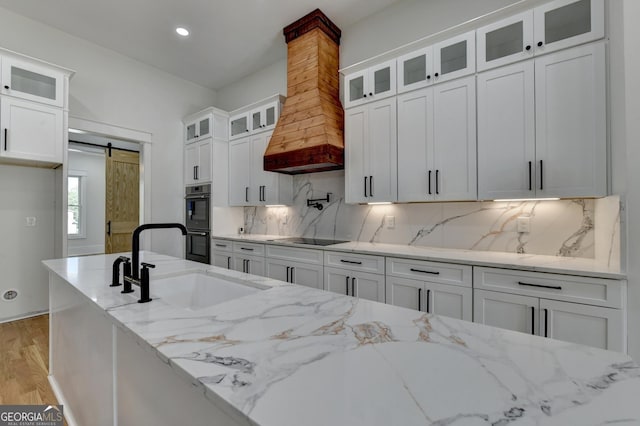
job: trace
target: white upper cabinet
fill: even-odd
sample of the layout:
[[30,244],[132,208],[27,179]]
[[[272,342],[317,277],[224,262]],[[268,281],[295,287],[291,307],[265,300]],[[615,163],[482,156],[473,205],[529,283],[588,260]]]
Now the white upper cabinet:
[[476,148],[475,77],[471,76],[398,96],[398,201],[408,202],[431,201],[476,200]]
[[535,65],[536,146],[537,195],[543,197],[597,197],[606,195],[606,137],[606,85],[605,44],[600,43],[586,45],[552,54],[536,59]]
[[397,82],[399,94],[424,87],[428,85],[446,81],[465,76],[475,72],[475,30],[402,56],[397,59],[398,75]]
[[231,112],[229,123],[229,139],[232,140],[248,136],[254,134],[274,129],[281,112],[283,103],[285,98],[280,95],[273,95],[273,96],[236,110]]
[[525,12],[488,25],[477,30],[477,38],[478,48],[477,63],[479,71],[503,65],[527,58],[531,56],[551,52],[602,38],[604,37],[604,0],[557,0]]
[[479,199],[493,199],[567,197],[597,197],[606,195],[606,106],[605,47],[602,42],[577,47],[482,73],[478,77],[478,151]]
[[469,32],[436,44],[433,47],[433,58],[434,62],[433,69],[433,82],[435,83],[447,81],[468,75],[475,72],[475,31]]
[[6,56],[2,57],[1,94],[56,106],[63,107],[65,102],[64,95],[64,83],[65,74],[59,71],[35,63]]
[[185,162],[184,169],[184,179],[185,185],[193,185],[212,181],[212,140],[211,138],[187,145],[184,150],[184,158]]
[[218,139],[227,139],[228,133],[227,129],[228,123],[228,113],[214,108],[208,108],[198,113],[187,117],[183,120],[184,126],[184,140],[186,145],[197,141],[211,137]]
[[64,133],[63,122],[63,110],[32,102],[7,97],[0,99],[0,121],[2,128],[0,135],[0,159],[11,159],[52,164],[58,164],[63,162],[63,137]]
[[599,39],[604,37],[604,0],[557,0],[534,8],[534,39],[536,54],[553,51]]
[[348,110],[345,114],[345,167],[346,203],[392,202],[397,200],[397,152],[396,99],[390,98]]
[[345,108],[348,108],[369,102],[379,100],[396,94],[396,61],[392,60],[384,63],[373,66],[363,71],[351,74],[345,77]]

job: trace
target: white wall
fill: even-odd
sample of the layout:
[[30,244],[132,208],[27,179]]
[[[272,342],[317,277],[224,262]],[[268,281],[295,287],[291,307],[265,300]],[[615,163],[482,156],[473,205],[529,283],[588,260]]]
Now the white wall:
[[106,185],[105,178],[105,156],[104,152],[99,153],[70,151],[68,158],[68,167],[70,171],[79,171],[87,174],[83,178],[85,200],[83,204],[85,211],[84,217],[86,221],[84,237],[68,239],[68,255],[72,256],[104,253],[105,241],[105,189]]
[[[54,171],[48,169],[0,165],[0,269],[2,276],[0,280],[0,296],[10,289],[17,289],[18,297],[9,303],[0,298],[0,321],[25,316],[31,313],[40,312],[48,309],[48,276],[40,261],[52,257],[54,252],[55,182]],[[35,227],[26,227],[25,217],[36,217]]]

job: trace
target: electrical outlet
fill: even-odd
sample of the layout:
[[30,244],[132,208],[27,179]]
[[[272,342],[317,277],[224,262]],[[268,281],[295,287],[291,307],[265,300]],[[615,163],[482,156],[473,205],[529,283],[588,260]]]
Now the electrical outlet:
[[531,218],[528,216],[522,216],[517,218],[517,232],[522,233],[529,233],[530,231],[530,222]]
[[37,221],[36,217],[25,217],[25,226],[28,227],[35,227],[37,223]]
[[384,219],[386,228],[389,229],[394,229],[395,227],[395,216],[386,215]]

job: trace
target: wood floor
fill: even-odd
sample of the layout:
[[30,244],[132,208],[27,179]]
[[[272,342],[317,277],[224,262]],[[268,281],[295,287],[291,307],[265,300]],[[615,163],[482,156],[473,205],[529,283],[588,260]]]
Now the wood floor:
[[48,374],[49,339],[49,319],[48,314],[36,317],[0,324],[0,404],[58,404],[57,400],[52,391],[47,378]]

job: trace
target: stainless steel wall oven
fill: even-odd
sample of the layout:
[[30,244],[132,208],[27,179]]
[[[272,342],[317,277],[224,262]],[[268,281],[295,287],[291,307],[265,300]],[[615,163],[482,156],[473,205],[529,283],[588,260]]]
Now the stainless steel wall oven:
[[210,206],[211,184],[192,186],[186,187],[185,194],[185,225],[188,230],[186,248],[186,259],[203,263],[210,264],[210,235],[211,223]]

